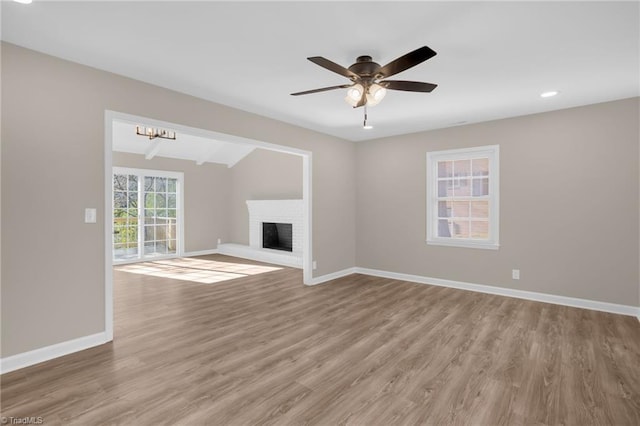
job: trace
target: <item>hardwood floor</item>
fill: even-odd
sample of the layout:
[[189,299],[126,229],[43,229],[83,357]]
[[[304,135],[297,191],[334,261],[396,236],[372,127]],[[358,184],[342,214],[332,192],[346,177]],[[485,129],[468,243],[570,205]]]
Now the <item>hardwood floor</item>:
[[198,262],[148,264],[148,270],[115,268],[115,342],[1,376],[2,416],[41,416],[47,424],[223,425],[282,424],[351,424],[366,425],[423,424],[516,425],[520,424],[609,425],[640,425],[640,324],[636,318],[361,275],[354,275],[315,287],[303,287],[301,271],[287,268],[260,269],[266,265],[218,255],[200,257]]

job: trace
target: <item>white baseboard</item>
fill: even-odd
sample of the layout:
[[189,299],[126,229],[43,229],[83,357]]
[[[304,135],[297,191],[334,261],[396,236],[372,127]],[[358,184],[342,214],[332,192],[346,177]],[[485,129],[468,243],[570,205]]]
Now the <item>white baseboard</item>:
[[96,334],[86,336],[48,346],[30,351],[14,355],[0,359],[0,374],[6,373],[33,365],[56,358],[93,347],[106,343],[110,341],[104,331]]
[[311,282],[305,283],[305,285],[312,286],[324,283],[333,280],[340,278],[356,273],[356,267],[351,267],[353,268],[348,268],[343,270],[320,276],[312,278]]
[[187,252],[183,253],[183,257],[190,257],[208,255],[214,254],[218,254],[219,253],[218,249],[210,249],[208,250],[203,250]]
[[640,316],[640,308],[634,306],[622,305],[605,302],[541,293],[463,282],[399,273],[357,267],[354,268],[356,273],[432,285],[453,288],[522,299],[593,310],[632,316]]

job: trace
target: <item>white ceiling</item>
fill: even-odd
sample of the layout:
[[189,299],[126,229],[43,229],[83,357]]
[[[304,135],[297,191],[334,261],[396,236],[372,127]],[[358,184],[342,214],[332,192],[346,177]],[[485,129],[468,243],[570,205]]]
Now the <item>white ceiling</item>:
[[[146,158],[163,157],[193,161],[199,165],[209,162],[223,164],[231,168],[256,148],[249,145],[215,140],[193,135],[180,131],[176,132],[176,140],[157,138],[150,140],[147,136],[136,135],[136,124],[142,125],[146,123],[131,123],[123,121],[114,121],[112,138],[113,142],[112,149],[116,151],[145,155]],[[176,130],[169,128],[162,128],[166,130]]]
[[[559,109],[640,95],[639,2],[283,2],[51,2],[35,1],[30,5],[2,2],[2,39],[15,44],[346,139],[362,140]],[[289,93],[349,82],[345,79],[304,59],[309,56],[323,56],[348,68],[358,55],[369,54],[382,65],[425,44],[439,53],[434,58],[398,75],[393,79],[427,81],[440,85],[430,94],[389,91],[381,104],[368,110],[373,130],[362,130],[362,108],[353,111],[343,100],[343,90],[293,97]],[[538,95],[546,90],[560,90],[559,96],[543,99]]]

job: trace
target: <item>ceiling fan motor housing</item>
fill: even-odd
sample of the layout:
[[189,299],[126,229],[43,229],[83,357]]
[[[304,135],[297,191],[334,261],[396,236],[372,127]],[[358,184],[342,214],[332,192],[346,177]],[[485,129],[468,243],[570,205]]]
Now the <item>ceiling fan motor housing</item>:
[[362,78],[376,78],[377,75],[382,67],[377,63],[373,61],[371,56],[364,55],[357,58],[355,63],[347,69],[358,75]]

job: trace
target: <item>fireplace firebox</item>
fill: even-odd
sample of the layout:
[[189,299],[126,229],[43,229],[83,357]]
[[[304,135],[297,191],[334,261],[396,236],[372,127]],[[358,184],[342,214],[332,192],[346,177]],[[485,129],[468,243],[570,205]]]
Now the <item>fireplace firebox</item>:
[[282,223],[262,222],[263,234],[263,248],[273,249],[292,252],[293,250],[293,239],[292,224],[288,223]]

